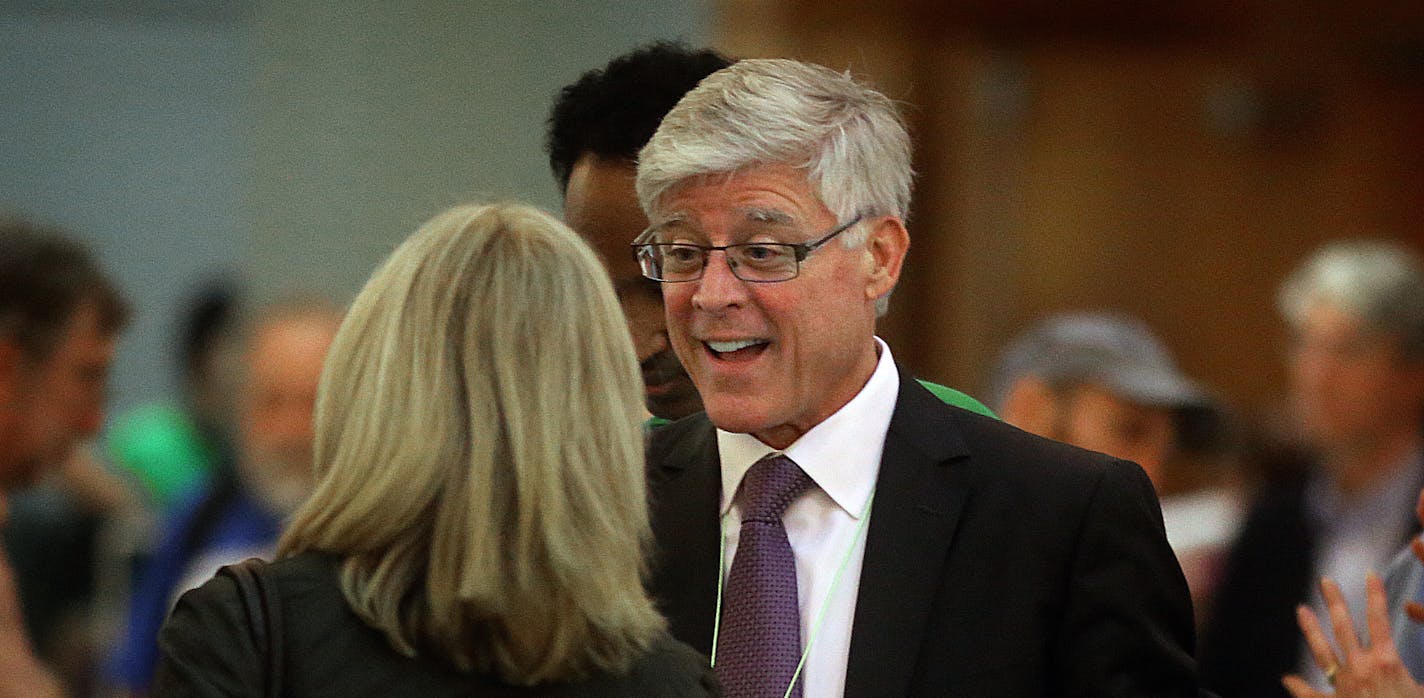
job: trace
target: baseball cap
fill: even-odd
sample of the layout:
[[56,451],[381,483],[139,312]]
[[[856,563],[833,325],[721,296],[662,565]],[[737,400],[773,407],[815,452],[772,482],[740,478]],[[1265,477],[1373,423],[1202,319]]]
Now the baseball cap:
[[1050,383],[1087,381],[1102,385],[1120,397],[1140,404],[1177,409],[1212,409],[1216,406],[1208,392],[1180,371],[1167,349],[1142,322],[1126,317],[1102,313],[1078,313],[1054,316],[1017,338],[1002,354],[992,385],[992,395],[1000,406],[1013,382],[1030,374]]

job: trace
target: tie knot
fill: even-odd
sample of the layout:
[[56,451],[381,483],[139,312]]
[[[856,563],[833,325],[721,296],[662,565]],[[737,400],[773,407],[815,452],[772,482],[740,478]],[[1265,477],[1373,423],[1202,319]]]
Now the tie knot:
[[812,481],[796,463],[784,455],[774,454],[757,461],[746,473],[740,486],[743,507],[742,520],[779,521],[786,507],[812,485]]

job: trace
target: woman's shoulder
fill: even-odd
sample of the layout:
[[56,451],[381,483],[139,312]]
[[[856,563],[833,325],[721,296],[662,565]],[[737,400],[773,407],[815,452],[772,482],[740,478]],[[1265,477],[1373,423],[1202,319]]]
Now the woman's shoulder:
[[256,625],[280,628],[289,650],[298,650],[308,635],[347,629],[353,624],[345,618],[347,614],[337,580],[338,558],[318,553],[305,553],[295,557],[249,567],[262,587],[274,592],[278,602],[275,608],[261,602],[263,621],[254,620],[252,604],[258,604],[241,587],[235,574],[220,572],[202,585],[182,594],[159,634],[160,661],[155,682],[155,694],[200,695],[260,695],[267,647],[259,637]]
[[[258,586],[258,591],[269,590],[280,600],[283,608],[300,602],[307,614],[315,610],[309,604],[321,598],[340,599],[338,578],[339,558],[325,553],[307,552],[293,557],[271,562],[248,561],[231,567],[245,567],[250,570]],[[180,596],[180,605],[190,606],[200,611],[218,612],[222,615],[236,617],[241,610],[242,620],[247,621],[246,603],[238,574],[220,569],[214,576],[201,585]]]
[[632,695],[694,697],[720,695],[719,688],[707,658],[687,645],[674,639],[663,632],[651,644],[648,652],[633,665],[628,673],[616,681],[616,695]]
[[309,551],[266,564],[262,572],[264,577],[271,580],[284,596],[315,587],[328,588],[336,584],[341,562],[340,556],[324,552]]

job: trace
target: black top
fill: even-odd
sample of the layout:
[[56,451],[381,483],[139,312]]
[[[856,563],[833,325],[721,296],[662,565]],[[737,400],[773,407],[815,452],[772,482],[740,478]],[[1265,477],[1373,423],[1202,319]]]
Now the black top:
[[[284,655],[283,696],[656,696],[697,697],[717,695],[716,683],[705,657],[664,635],[625,676],[597,676],[579,683],[523,687],[511,686],[491,676],[456,671],[430,658],[407,658],[392,649],[382,633],[366,625],[348,606],[339,588],[337,557],[308,552],[267,566],[264,579],[277,588],[281,606]],[[182,596],[159,636],[161,656],[152,696],[263,696],[263,658],[258,654],[240,593],[233,579],[221,575]]]

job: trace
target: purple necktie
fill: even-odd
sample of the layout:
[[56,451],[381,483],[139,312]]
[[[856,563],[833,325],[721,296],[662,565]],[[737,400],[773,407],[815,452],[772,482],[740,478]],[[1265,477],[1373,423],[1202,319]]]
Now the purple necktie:
[[[781,517],[788,505],[814,484],[795,462],[782,455],[771,455],[755,463],[744,476],[740,488],[742,518],[739,541],[723,596],[724,610],[718,638],[715,671],[727,698],[781,698],[792,680],[801,657],[800,624],[795,561]],[[800,679],[789,695],[799,698],[803,693]]]

